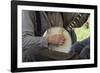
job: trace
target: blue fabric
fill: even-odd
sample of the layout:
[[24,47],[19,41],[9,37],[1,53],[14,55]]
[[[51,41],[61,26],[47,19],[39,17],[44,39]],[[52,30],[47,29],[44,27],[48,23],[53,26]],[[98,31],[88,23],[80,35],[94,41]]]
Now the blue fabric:
[[70,52],[72,55],[79,54],[79,58],[82,59],[86,59],[90,58],[90,37],[89,37],[84,40],[83,41],[74,43],[72,47],[71,46],[71,51]]

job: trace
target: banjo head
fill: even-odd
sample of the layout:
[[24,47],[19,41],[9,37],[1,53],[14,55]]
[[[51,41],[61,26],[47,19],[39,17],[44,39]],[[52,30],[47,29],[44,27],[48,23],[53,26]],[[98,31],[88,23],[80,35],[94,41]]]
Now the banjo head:
[[63,45],[57,45],[49,44],[48,49],[50,49],[54,51],[60,51],[58,52],[68,53],[69,52],[72,45],[72,42],[71,37],[68,31],[66,30],[62,27],[53,27],[51,28],[46,31],[45,32],[43,35],[43,37],[47,37],[49,35],[57,34],[61,34],[62,33],[64,35],[65,41]]

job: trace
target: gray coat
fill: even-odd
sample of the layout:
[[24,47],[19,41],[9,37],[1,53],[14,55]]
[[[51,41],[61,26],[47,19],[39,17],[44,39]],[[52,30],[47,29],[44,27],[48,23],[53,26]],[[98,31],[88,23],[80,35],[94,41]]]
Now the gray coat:
[[[30,49],[34,47],[41,48],[42,47],[42,48],[47,48],[48,47],[47,39],[43,37],[39,36],[38,37],[35,37],[35,33],[34,33],[34,24],[36,24],[36,16],[35,15],[36,15],[35,12],[32,11],[24,11],[24,10],[22,11],[22,37],[23,37],[23,40],[22,40],[23,42],[22,42],[23,44],[22,45],[23,45],[23,50]],[[47,21],[45,21],[45,18],[44,19],[42,18],[42,22],[45,23],[42,25],[42,31],[46,30],[47,27]],[[42,16],[43,17],[43,16]]]
[[[35,37],[34,28],[34,23],[36,25],[37,24],[36,21],[36,15],[34,11],[27,11],[23,10],[22,13],[22,30],[23,44],[22,43],[23,47],[23,50],[30,49],[34,47],[41,48],[42,47],[43,48],[47,48],[48,46],[47,38],[41,37],[42,36]],[[43,34],[46,30],[47,29],[51,27],[58,26],[59,26],[63,27],[62,23],[63,25],[63,20],[60,18],[62,18],[60,14],[59,13],[55,13],[49,14],[49,17],[53,20],[54,20],[54,22],[50,22],[50,21],[47,16],[45,12],[40,12],[41,22],[41,26],[42,24],[41,29],[41,30]],[[58,19],[54,19],[55,18],[56,18]]]

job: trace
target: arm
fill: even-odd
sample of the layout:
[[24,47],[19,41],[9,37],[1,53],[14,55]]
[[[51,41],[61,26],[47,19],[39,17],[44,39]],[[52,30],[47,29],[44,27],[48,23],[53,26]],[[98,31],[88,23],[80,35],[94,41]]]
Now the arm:
[[[29,49],[33,49],[34,47],[37,48],[47,48],[48,47],[47,38],[39,37],[35,37],[34,32],[34,24],[36,23],[35,18],[35,12],[31,11],[27,11],[23,10],[22,13],[22,44],[23,50]],[[32,14],[31,15],[31,13],[32,13]]]

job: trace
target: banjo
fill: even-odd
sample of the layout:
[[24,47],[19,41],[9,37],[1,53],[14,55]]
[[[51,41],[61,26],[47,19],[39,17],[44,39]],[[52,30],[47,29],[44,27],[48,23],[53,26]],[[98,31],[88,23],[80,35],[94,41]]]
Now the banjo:
[[[63,35],[65,39],[65,41],[63,45],[57,45],[49,44],[48,49],[55,51],[66,53],[67,53],[72,49],[70,49],[72,45],[72,40],[71,36],[67,30],[66,30],[62,27],[56,26],[58,27],[52,27],[48,29],[44,32],[43,37],[48,37],[48,35],[59,34],[63,34]],[[78,13],[69,24],[68,27],[70,28],[75,27],[73,28],[77,27],[80,27],[87,21],[89,14],[84,14]],[[81,24],[81,25],[80,26],[80,24]],[[66,25],[66,27],[67,27],[67,26]]]

